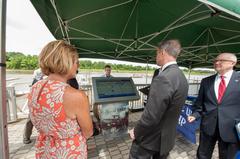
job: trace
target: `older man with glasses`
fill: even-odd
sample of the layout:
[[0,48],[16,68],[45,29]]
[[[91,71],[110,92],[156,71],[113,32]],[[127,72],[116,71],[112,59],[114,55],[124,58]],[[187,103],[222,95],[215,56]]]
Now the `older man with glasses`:
[[198,97],[193,107],[193,114],[188,117],[188,121],[192,122],[201,117],[200,137],[198,150],[197,153],[197,159],[211,159],[214,148],[217,140],[218,141],[219,157],[221,159],[233,159],[240,147],[235,128],[236,121],[240,120],[240,75],[236,72],[233,69],[237,62],[237,58],[234,54],[230,53],[221,53],[214,61],[214,67],[218,74],[213,75],[202,80],[200,88]]

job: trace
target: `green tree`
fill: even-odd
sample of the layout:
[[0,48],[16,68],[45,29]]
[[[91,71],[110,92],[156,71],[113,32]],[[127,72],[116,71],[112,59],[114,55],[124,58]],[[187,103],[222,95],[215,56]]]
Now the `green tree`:
[[10,69],[19,69],[32,70],[38,68],[38,56],[34,55],[33,56],[29,55],[25,56],[23,53],[15,52],[10,52],[6,54],[7,68]]

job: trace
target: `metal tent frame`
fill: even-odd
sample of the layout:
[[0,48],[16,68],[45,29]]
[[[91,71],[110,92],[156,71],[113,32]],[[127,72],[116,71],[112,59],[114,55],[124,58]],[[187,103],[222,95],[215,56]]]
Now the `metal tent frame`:
[[[221,8],[208,4],[192,0],[179,1],[175,0],[171,1],[147,0],[149,1],[137,0],[99,1],[91,2],[83,0],[72,0],[71,2],[63,0],[30,0],[42,18],[45,23],[56,39],[64,39],[75,45],[79,52],[80,57],[113,59],[137,62],[144,62],[155,63],[155,43],[170,38],[177,38],[181,40],[183,45],[183,50],[178,62],[179,64],[190,68],[199,67],[210,67],[215,56],[224,51],[230,51],[235,53],[240,60],[240,47],[238,48],[240,41],[240,22],[239,15],[232,14]],[[5,38],[6,16],[6,0],[0,0],[1,14],[1,38],[0,47],[1,51],[0,56],[0,84],[1,92],[0,99],[1,103],[0,110],[0,146],[0,158],[9,159],[8,145],[6,107],[6,75],[5,52]],[[104,21],[110,23],[113,28],[105,27],[109,24],[101,25]],[[143,13],[141,9],[146,6],[149,9]],[[146,17],[147,14],[151,15],[154,13],[159,13],[159,15],[150,16]],[[141,30],[144,22],[146,30]],[[117,34],[113,34],[112,30],[117,30]],[[160,20],[159,24],[152,23]],[[95,4],[90,7],[88,3]],[[108,18],[114,21],[108,21]],[[149,6],[150,2],[153,6]],[[147,21],[139,21],[142,19]],[[99,22],[99,19],[103,20]]]
[[[202,27],[198,33],[194,34],[190,42],[184,42],[182,53],[177,62],[182,66],[194,68],[195,67],[207,67],[212,66],[212,62],[215,56],[220,53],[228,50],[222,48],[236,48],[229,50],[240,57],[240,49],[235,47],[240,44],[240,18],[227,14],[207,4],[195,1],[191,9],[184,11],[183,15],[174,16],[175,19],[162,28],[156,29],[160,31],[155,31],[140,35],[139,13],[141,0],[125,0],[117,1],[113,4],[102,7],[97,7],[93,10],[89,10],[73,16],[67,13],[67,9],[63,9],[64,2],[52,0],[40,3],[35,0],[31,0],[34,6],[55,38],[67,40],[77,48],[81,57],[113,59],[127,61],[140,62],[145,63],[148,58],[150,63],[155,63],[155,47],[156,41],[160,41],[174,37],[179,39],[184,37],[176,36],[183,30],[185,32],[192,25],[202,25],[206,22],[206,26]],[[124,25],[119,30],[118,36],[107,36],[98,32],[85,29],[79,21],[83,20],[88,23],[85,19],[99,16],[100,18],[102,14],[107,14],[112,11],[129,6],[128,15],[125,19]],[[96,43],[100,43],[109,46],[104,48],[95,48],[91,47]],[[221,22],[221,24],[228,23],[235,26],[231,27],[215,25],[213,24],[216,23]],[[78,2],[74,1],[73,4],[78,8],[83,1],[83,0]],[[132,28],[131,36],[127,36],[130,25]],[[54,14],[50,16],[43,13],[43,11]],[[41,8],[50,4],[49,8]],[[82,46],[81,42],[87,43]],[[223,34],[222,38],[218,37]],[[103,31],[103,29],[98,30]]]

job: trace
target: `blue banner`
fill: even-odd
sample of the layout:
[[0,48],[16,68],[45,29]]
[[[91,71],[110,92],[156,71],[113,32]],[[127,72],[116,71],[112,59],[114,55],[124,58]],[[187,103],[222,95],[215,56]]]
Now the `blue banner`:
[[186,139],[195,144],[196,144],[196,129],[198,129],[200,125],[200,120],[195,121],[191,123],[190,124],[187,120],[187,117],[192,114],[192,105],[193,103],[196,99],[196,97],[188,96],[185,104],[182,109],[182,111],[180,115],[177,127],[177,131],[183,135]]
[[240,151],[238,151],[236,155],[235,159],[240,159]]

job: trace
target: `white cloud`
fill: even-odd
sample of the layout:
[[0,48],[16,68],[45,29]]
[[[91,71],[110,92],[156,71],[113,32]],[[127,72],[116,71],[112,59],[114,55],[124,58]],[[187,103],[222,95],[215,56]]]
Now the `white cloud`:
[[17,30],[26,29],[25,27],[26,26],[21,23],[15,20],[10,17],[8,17],[7,20],[7,27],[10,27],[8,28]]

